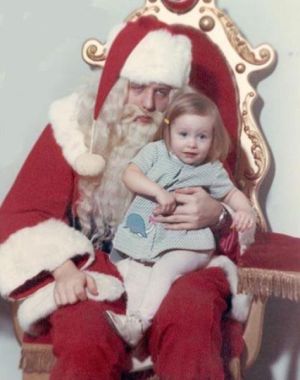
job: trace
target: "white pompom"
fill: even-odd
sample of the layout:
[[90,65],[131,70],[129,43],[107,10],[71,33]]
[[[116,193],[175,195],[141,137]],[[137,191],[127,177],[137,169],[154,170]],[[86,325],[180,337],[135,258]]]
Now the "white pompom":
[[83,176],[96,176],[100,174],[103,170],[105,166],[105,162],[104,158],[100,155],[88,153],[83,153],[77,157],[75,162],[74,169],[75,169],[77,173]]

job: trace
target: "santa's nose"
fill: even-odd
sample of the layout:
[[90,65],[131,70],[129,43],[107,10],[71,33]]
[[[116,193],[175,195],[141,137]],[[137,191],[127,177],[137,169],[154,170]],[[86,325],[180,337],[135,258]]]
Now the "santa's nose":
[[144,92],[142,100],[142,106],[144,110],[149,111],[154,111],[155,102],[154,101],[154,93],[152,89],[150,88]]

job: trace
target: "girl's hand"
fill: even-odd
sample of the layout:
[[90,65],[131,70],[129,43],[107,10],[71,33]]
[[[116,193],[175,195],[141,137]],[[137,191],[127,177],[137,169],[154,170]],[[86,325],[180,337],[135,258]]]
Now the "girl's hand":
[[163,215],[170,215],[175,210],[176,206],[176,202],[174,194],[163,189],[161,189],[156,196],[156,200],[159,204],[159,206],[155,208],[154,213],[154,215],[160,214]]
[[235,212],[232,217],[233,219],[232,228],[235,228],[237,231],[242,232],[254,227],[256,220],[254,212],[251,210],[241,210]]
[[177,206],[172,215],[165,216],[160,214],[157,209],[154,212],[154,222],[163,223],[166,229],[175,230],[193,230],[211,226],[218,222],[218,219],[223,207],[221,203],[212,198],[205,190],[200,187],[195,187],[191,188],[187,188],[176,190],[175,195]]
[[80,271],[75,265],[72,261],[68,260],[61,266],[56,269],[53,273],[55,279],[54,298],[57,305],[60,306],[69,304],[73,304],[79,301],[87,300],[87,289],[94,295],[98,295],[96,284],[93,278],[84,272]]

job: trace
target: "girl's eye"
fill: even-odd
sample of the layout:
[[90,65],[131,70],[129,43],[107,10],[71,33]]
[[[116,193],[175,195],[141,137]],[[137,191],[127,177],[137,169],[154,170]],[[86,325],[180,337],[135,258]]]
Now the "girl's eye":
[[186,137],[187,135],[187,133],[185,132],[180,132],[179,135],[183,137]]
[[208,138],[207,137],[207,136],[203,134],[201,135],[198,136],[198,137],[200,140]]

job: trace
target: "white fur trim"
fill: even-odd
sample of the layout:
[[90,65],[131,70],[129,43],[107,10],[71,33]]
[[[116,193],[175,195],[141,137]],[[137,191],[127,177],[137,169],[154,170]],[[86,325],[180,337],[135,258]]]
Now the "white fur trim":
[[149,33],[139,42],[128,57],[121,71],[120,75],[134,82],[142,84],[151,82],[162,83],[176,87],[181,87],[189,82],[189,78],[192,58],[191,47],[191,43],[187,36],[179,35],[173,35],[165,30],[158,30]]
[[57,143],[62,147],[64,157],[71,165],[73,168],[77,157],[87,152],[87,148],[84,141],[83,133],[80,131],[78,123],[78,106],[79,96],[76,92],[66,97],[57,100],[50,106],[49,117]]
[[50,108],[49,117],[54,134],[55,140],[62,149],[63,155],[66,160],[70,165],[78,174],[88,176],[94,176],[100,174],[104,167],[104,161],[102,157],[95,154],[89,154],[89,148],[85,145],[84,136],[78,125],[78,117],[79,105],[78,107],[79,96],[76,92],[66,97],[53,102]]
[[244,294],[240,293],[238,294],[234,294],[232,298],[231,305],[230,317],[244,324],[247,320],[249,313],[252,300],[252,296],[248,294]]
[[21,329],[25,332],[35,335],[34,327],[33,325],[40,320],[47,317],[54,312],[57,308],[54,298],[54,283],[50,283],[40,289],[23,301],[18,309],[17,316]]
[[0,291],[2,295],[6,297],[14,290],[25,283],[28,280],[33,278],[44,270],[51,272],[67,260],[77,255],[89,254],[91,256],[85,266],[89,265],[94,258],[94,250],[91,242],[80,232],[60,221],[54,219],[50,219],[31,227],[27,227],[20,230],[11,235],[0,247],[0,266],[1,270],[0,285]]
[[131,373],[139,372],[141,371],[145,371],[149,369],[153,368],[153,363],[151,357],[152,356],[149,356],[144,359],[139,356],[141,355],[134,356],[135,352],[136,351],[133,351],[131,356],[132,358],[132,366]]
[[220,255],[222,256],[213,257],[207,267],[219,267],[224,271],[229,284],[232,295],[232,305],[230,313],[230,316],[234,319],[242,323],[246,321],[249,313],[251,302],[252,297],[250,295],[242,294],[237,293],[238,282],[238,278],[237,267],[228,257]]
[[[34,324],[53,313],[57,308],[54,298],[54,292],[55,282],[53,282],[40,289],[23,301],[18,310],[18,320],[23,331],[33,334],[35,333],[34,328]],[[88,293],[88,298],[93,300],[100,301],[106,300],[111,301],[117,300],[124,292],[124,288],[120,280],[115,277],[108,275],[106,275],[91,271],[85,271],[95,279],[99,295],[95,296]]]
[[103,301],[105,300],[110,301],[114,301],[121,297],[125,290],[123,285],[121,281],[114,276],[102,274],[97,272],[89,271],[87,269],[86,273],[93,277],[96,282],[97,287],[98,291],[98,296],[93,295],[88,292],[88,298],[97,301]]
[[96,176],[100,174],[103,170],[105,166],[105,161],[103,157],[97,154],[87,153],[83,153],[77,157],[74,164],[74,168],[78,174],[79,174],[83,176]]

